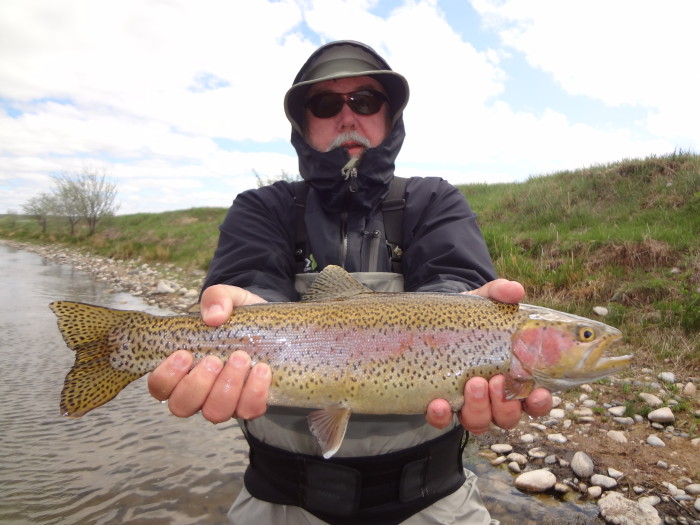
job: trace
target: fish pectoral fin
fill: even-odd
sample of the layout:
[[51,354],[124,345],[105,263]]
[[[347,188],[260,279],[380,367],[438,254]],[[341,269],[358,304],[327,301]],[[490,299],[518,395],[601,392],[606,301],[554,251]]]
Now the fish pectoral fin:
[[534,387],[534,383],[532,379],[522,380],[515,378],[509,373],[504,373],[505,381],[505,397],[507,400],[518,399],[524,399],[530,394]]
[[344,438],[351,413],[351,409],[343,407],[330,407],[311,412],[307,417],[308,424],[311,432],[317,440],[322,450],[323,457],[327,459],[331,457],[337,452],[341,445]]

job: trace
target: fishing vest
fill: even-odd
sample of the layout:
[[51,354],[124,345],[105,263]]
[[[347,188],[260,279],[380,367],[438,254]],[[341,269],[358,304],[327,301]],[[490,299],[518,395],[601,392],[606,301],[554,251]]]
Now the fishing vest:
[[[394,176],[390,182],[388,192],[381,204],[386,239],[390,256],[392,273],[402,274],[403,237],[402,233],[403,215],[406,202],[405,197],[407,178]],[[308,254],[306,230],[304,216],[308,186],[305,181],[296,181],[292,183],[295,202],[294,214],[295,228],[295,248],[296,274],[303,274]],[[374,273],[377,268],[371,268],[369,273]]]

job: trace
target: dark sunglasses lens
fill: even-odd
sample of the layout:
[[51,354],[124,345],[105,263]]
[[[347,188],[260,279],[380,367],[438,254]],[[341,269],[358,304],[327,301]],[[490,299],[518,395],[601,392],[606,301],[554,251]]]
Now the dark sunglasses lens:
[[306,103],[307,107],[316,118],[329,118],[338,114],[341,110],[344,102],[347,101],[353,112],[362,115],[371,115],[377,113],[386,99],[382,93],[372,90],[364,90],[348,94],[328,93],[321,93],[311,97]]
[[306,105],[314,116],[318,118],[329,118],[339,113],[344,102],[341,96],[333,93],[324,93],[313,96],[308,100]]
[[348,97],[348,103],[353,111],[361,115],[371,115],[377,113],[380,109],[383,102],[383,99],[380,93],[371,91],[363,91],[361,92],[351,93]]

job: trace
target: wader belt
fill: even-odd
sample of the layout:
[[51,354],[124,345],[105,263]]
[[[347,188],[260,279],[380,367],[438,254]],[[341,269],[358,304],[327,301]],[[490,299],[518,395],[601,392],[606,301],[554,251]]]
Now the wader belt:
[[442,498],[456,491],[465,480],[462,462],[462,453],[466,438],[464,429],[460,426],[440,437],[408,449],[376,456],[324,459],[317,456],[298,454],[265,444],[250,434],[246,434],[250,449],[250,464],[245,473],[244,480],[246,488],[253,497],[275,504],[297,506],[305,509],[320,519],[335,525],[366,524],[382,525],[397,524]]

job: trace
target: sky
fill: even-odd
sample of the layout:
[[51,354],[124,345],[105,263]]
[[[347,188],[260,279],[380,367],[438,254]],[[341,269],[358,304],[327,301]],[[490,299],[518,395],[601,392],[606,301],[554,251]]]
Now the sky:
[[289,142],[291,128],[283,113],[283,98],[299,68],[318,46],[333,40],[354,39],[370,45],[409,80],[411,96],[404,114],[407,136],[395,170],[401,176],[440,176],[454,184],[520,182],[530,177],[678,151],[700,152],[700,69],[698,65],[700,4],[694,0],[155,0],[1,0],[0,5],[0,213],[19,212],[28,199],[53,187],[53,176],[92,169],[105,172],[118,189],[119,213],[154,212],[205,206],[228,207],[239,192],[256,186],[255,172],[264,178],[298,174],[296,155]]

